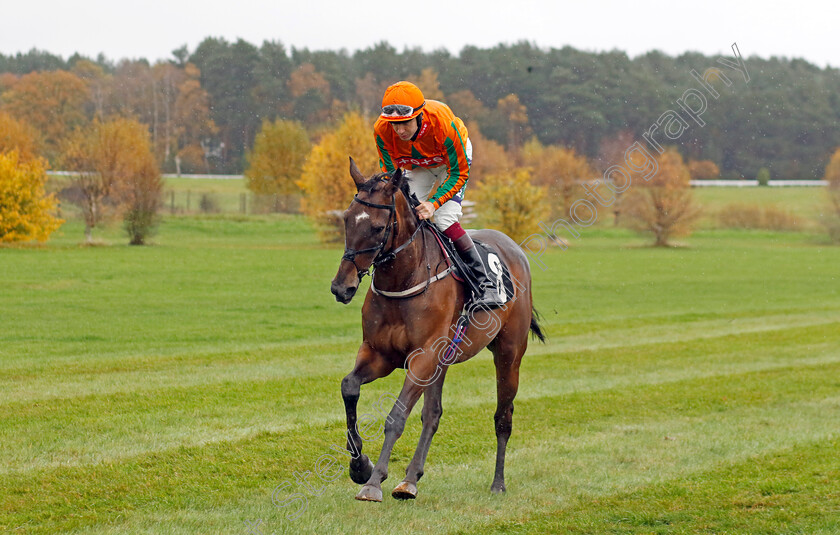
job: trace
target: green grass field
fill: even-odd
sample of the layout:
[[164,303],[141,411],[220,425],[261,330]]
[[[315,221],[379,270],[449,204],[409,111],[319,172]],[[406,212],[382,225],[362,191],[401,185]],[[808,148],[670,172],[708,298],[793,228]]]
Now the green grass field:
[[[166,217],[151,247],[129,247],[118,225],[95,233],[109,246],[81,247],[82,225],[71,220],[47,246],[0,248],[2,314],[0,356],[0,530],[11,533],[132,534],[287,533],[651,533],[826,534],[840,531],[840,249],[817,233],[705,230],[680,240],[684,247],[662,250],[645,247],[646,239],[605,224],[589,230],[566,251],[553,250],[542,257],[548,268],[534,271],[534,293],[549,339],[547,345],[532,343],[524,360],[507,465],[507,494],[490,495],[495,446],[492,419],[496,401],[492,360],[487,352],[450,370],[444,392],[444,413],[415,502],[358,503],[346,470],[332,483],[316,480],[318,461],[343,445],[344,413],[338,383],[351,368],[360,339],[360,297],[346,307],[335,302],[328,289],[342,252],[319,244],[310,225],[298,216]],[[419,436],[419,411],[415,411],[394,452],[385,494],[401,480]],[[378,396],[399,391],[403,371],[363,388],[359,414],[370,413]],[[304,496],[285,509],[272,504],[272,493],[279,503],[297,493]],[[810,193],[799,192],[795,205],[807,210]],[[365,444],[365,453],[376,455],[381,441]],[[728,193],[701,192],[724,203]],[[286,518],[306,504],[298,519]],[[306,476],[309,490],[296,481]]]
[[[696,203],[703,207],[698,226],[703,229],[720,228],[718,213],[727,206],[735,203],[751,205],[771,206],[794,217],[797,229],[816,233],[822,230],[818,220],[826,205],[825,188],[815,187],[699,187],[693,189]],[[275,199],[260,199],[247,189],[245,180],[233,179],[202,179],[168,178],[164,180],[163,211],[166,215],[215,213],[243,215],[258,213],[269,213],[275,205]],[[48,183],[49,191],[58,191],[71,183],[67,177],[51,177]],[[609,210],[603,210],[595,226],[608,227],[613,225],[613,216]],[[73,205],[66,205],[62,207],[65,217],[73,218],[79,214]]]

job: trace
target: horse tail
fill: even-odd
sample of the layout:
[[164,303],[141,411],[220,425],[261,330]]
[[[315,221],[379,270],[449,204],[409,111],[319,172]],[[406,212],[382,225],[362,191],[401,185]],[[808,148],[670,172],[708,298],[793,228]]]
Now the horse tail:
[[546,338],[539,323],[542,318],[532,304],[532,315],[530,325],[530,330],[533,336],[539,339],[541,343],[546,343]]

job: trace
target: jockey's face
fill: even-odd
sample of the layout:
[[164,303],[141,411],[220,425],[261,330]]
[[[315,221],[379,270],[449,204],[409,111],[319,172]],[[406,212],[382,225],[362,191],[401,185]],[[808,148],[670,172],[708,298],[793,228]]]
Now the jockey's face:
[[391,125],[398,137],[404,141],[409,141],[418,130],[418,122],[416,118],[415,118],[402,122],[391,122]]

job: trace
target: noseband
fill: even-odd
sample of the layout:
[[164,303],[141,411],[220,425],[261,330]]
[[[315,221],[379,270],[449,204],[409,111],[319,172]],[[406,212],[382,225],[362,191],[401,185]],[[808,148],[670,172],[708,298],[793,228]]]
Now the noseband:
[[391,205],[373,203],[360,199],[357,193],[354,197],[353,201],[369,207],[389,210],[389,214],[388,223],[385,230],[385,236],[379,244],[373,247],[357,250],[350,248],[345,249],[342,259],[351,262],[356,268],[358,277],[360,281],[366,275],[370,275],[370,267],[363,270],[359,268],[356,262],[355,257],[360,254],[377,253],[373,260],[371,267],[377,267],[381,264],[393,260],[397,254],[412,242],[423,225],[419,225],[409,240],[390,252],[385,252],[385,248],[391,234],[393,228],[397,226],[395,199],[395,194],[391,196]]

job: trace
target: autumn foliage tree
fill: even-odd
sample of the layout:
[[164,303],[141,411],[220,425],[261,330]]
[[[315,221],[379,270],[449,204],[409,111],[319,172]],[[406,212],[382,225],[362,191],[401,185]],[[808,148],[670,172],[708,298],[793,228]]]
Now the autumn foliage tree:
[[53,195],[46,195],[44,187],[47,179],[44,160],[38,158],[23,160],[15,149],[9,152],[0,152],[0,242],[15,242],[37,240],[42,242],[47,240],[52,232],[59,228],[63,221],[55,216],[56,201]]
[[689,172],[692,179],[703,180],[710,180],[720,178],[720,170],[714,162],[710,160],[689,160],[688,165]]
[[674,236],[689,234],[693,225],[700,213],[700,209],[693,204],[693,196],[690,187],[690,173],[681,156],[674,148],[667,150],[657,158],[658,171],[647,180],[641,179],[633,181],[633,189],[627,200],[627,213],[630,219],[629,225],[640,232],[653,234],[655,241],[654,246],[670,246],[669,239]]
[[538,223],[547,217],[548,211],[545,201],[545,190],[532,184],[530,172],[526,169],[520,168],[512,173],[492,174],[483,178],[476,189],[477,207],[483,221],[490,227],[502,231],[518,242],[539,231]]
[[253,150],[248,156],[249,166],[245,173],[249,189],[258,195],[280,195],[287,201],[289,196],[298,192],[297,180],[300,180],[304,162],[311,148],[311,144],[305,128],[299,122],[281,119],[271,122],[265,120],[260,131],[256,136]]
[[70,132],[86,123],[85,105],[89,96],[87,84],[73,73],[61,70],[49,72],[35,72],[22,76],[4,96],[6,103],[5,109],[14,117],[29,124],[39,132],[42,138],[44,154],[51,161],[58,157],[60,144]]
[[510,94],[499,100],[498,101],[496,110],[501,119],[507,134],[507,148],[509,152],[514,153],[518,152],[530,132],[529,121],[525,105],[521,103],[519,97],[515,94]]
[[416,80],[416,84],[421,90],[425,98],[434,100],[443,101],[444,99],[444,95],[440,88],[437,71],[432,68],[426,68],[421,71],[420,75]]
[[17,120],[6,112],[0,111],[0,153],[9,152],[13,150],[17,151],[20,161],[25,162],[34,159],[37,155],[37,133],[27,124],[21,121]]
[[95,120],[89,128],[77,131],[66,144],[63,159],[66,168],[77,173],[74,181],[81,198],[81,206],[85,221],[85,236],[88,243],[92,242],[92,230],[101,220],[107,207],[123,212],[124,217],[133,218],[133,222],[125,221],[133,244],[138,240],[139,233],[145,232],[138,226],[147,225],[146,233],[154,222],[154,214],[160,201],[162,185],[146,127],[134,119],[116,118],[103,122]]
[[329,113],[329,106],[331,102],[330,85],[322,73],[316,70],[315,66],[310,63],[305,63],[292,72],[287,83],[289,91],[293,99],[291,110],[295,117],[309,124],[315,124]]
[[537,139],[533,138],[522,148],[522,157],[523,163],[532,169],[534,183],[546,189],[552,206],[552,216],[562,217],[568,219],[570,209],[575,200],[583,196],[582,182],[592,179],[596,175],[588,160],[583,156],[578,154],[572,149],[552,145],[546,146],[541,145]]
[[840,147],[834,153],[826,167],[824,178],[827,182],[827,189],[828,203],[827,214],[824,216],[823,221],[827,228],[832,241],[840,243]]
[[[466,89],[452,93],[447,97],[446,102],[465,123],[475,124],[479,121],[485,119],[490,112],[481,101],[476,98],[472,91]],[[472,134],[473,129],[469,128]]]
[[139,161],[139,165],[135,172],[127,176],[122,186],[123,220],[131,245],[144,245],[147,239],[156,228],[159,221],[159,209],[162,203],[163,182],[161,174],[150,151],[148,157],[144,157]]
[[37,146],[33,129],[4,112],[0,112],[0,242],[34,241],[46,241],[51,233],[59,227],[63,221],[54,215],[57,204],[54,196],[45,194],[46,172],[46,163],[37,156]]
[[89,94],[87,105],[89,116],[101,119],[105,116],[106,105],[108,100],[115,91],[113,76],[105,72],[102,66],[96,64],[89,60],[84,59],[80,59],[74,64],[71,72],[85,82],[88,88]]
[[304,194],[301,210],[321,227],[321,238],[325,241],[340,241],[343,230],[341,215],[352,200],[356,190],[353,180],[349,177],[348,164],[348,157],[353,157],[362,172],[371,175],[379,171],[378,154],[375,148],[370,121],[366,120],[361,114],[349,111],[334,130],[324,135],[318,144],[314,146],[303,168],[302,176],[297,183]]
[[384,92],[389,84],[377,80],[373,73],[367,72],[364,76],[355,80],[355,94],[357,99],[361,105],[362,114],[367,115],[379,110]]
[[207,164],[201,142],[205,139],[217,133],[218,128],[210,116],[210,98],[207,92],[201,87],[199,70],[191,63],[187,63],[183,70],[183,74],[177,85],[177,95],[173,104],[172,118],[176,152],[174,160],[176,165],[176,172],[180,174],[184,166],[188,172],[195,172],[200,169],[207,170]]
[[477,123],[472,121],[467,124],[469,136],[473,149],[473,159],[470,169],[468,188],[473,190],[482,180],[484,176],[512,173],[515,168],[512,158],[501,144],[485,137],[480,131]]

